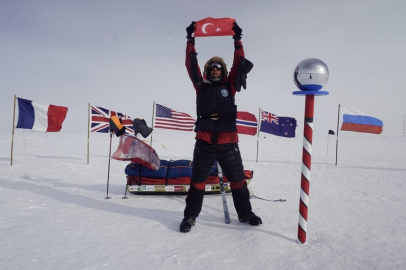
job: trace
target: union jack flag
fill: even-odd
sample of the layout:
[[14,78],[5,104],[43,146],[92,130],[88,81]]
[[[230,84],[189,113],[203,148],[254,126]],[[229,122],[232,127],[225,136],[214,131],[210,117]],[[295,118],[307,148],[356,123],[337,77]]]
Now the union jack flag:
[[133,135],[134,131],[133,130],[133,124],[130,116],[124,115],[120,113],[102,108],[102,107],[95,106],[91,106],[91,132],[109,133],[110,131],[110,126],[109,121],[110,117],[114,116],[118,116],[122,121],[122,125],[126,126],[126,130],[125,133],[128,134]]
[[270,123],[274,122],[277,125],[279,125],[279,120],[277,116],[271,113],[261,110],[261,121],[268,121],[266,122]]

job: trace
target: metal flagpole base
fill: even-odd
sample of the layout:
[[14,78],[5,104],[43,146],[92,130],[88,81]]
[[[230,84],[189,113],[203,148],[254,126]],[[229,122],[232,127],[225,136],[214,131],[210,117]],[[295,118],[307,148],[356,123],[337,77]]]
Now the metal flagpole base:
[[128,199],[127,195],[126,197],[128,187],[128,183],[126,186],[125,195],[125,196],[121,198],[123,199]]

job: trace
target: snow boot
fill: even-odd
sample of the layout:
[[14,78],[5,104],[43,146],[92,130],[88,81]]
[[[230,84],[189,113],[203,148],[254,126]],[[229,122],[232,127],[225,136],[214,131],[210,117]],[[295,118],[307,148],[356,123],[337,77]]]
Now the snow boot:
[[244,215],[238,217],[240,222],[246,222],[250,224],[251,225],[256,226],[260,224],[262,224],[262,222],[261,218],[256,215],[251,211],[251,212]]
[[196,222],[196,218],[194,217],[185,217],[182,221],[180,225],[180,232],[182,232],[186,233],[190,231],[192,227],[193,226],[194,226]]

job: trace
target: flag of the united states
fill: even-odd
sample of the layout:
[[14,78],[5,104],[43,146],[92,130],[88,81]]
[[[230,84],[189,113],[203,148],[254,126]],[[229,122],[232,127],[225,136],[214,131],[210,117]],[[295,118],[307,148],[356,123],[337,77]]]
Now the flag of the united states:
[[156,128],[171,129],[185,131],[193,131],[195,121],[196,120],[189,115],[185,113],[175,111],[162,105],[156,104],[156,115],[154,127]]

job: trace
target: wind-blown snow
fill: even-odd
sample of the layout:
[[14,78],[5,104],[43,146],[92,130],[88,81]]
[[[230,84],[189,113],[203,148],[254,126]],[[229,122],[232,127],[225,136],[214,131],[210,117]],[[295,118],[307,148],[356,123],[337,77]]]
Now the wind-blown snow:
[[[253,211],[263,219],[263,225],[253,227],[238,221],[231,195],[226,195],[231,217],[231,224],[225,224],[220,195],[206,195],[202,212],[191,232],[184,234],[179,232],[179,225],[183,215],[185,196],[164,195],[148,196],[128,194],[129,199],[123,199],[126,181],[124,171],[127,162],[111,160],[109,191],[110,200],[106,200],[109,142],[108,134],[90,134],[90,164],[86,165],[86,152],[87,134],[51,133],[47,134],[15,131],[13,166],[10,166],[11,133],[0,133],[0,269],[274,269],[406,269],[406,263],[406,184],[406,138],[390,138],[366,134],[340,133],[338,156],[338,166],[335,166],[335,136],[330,136],[327,156],[327,137],[314,139],[312,160],[307,243],[302,246],[297,239],[302,149],[302,135],[290,140],[261,133],[259,160],[256,164],[256,137],[240,136],[240,145],[245,168],[254,171],[254,177],[249,187],[256,196],[269,200],[286,199],[286,202],[273,202],[252,198]],[[193,132],[167,132],[163,135],[156,129],[153,144],[161,159],[191,159],[194,141]],[[118,138],[114,137],[112,151],[116,149]],[[168,149],[162,148],[158,141],[162,142]]]

